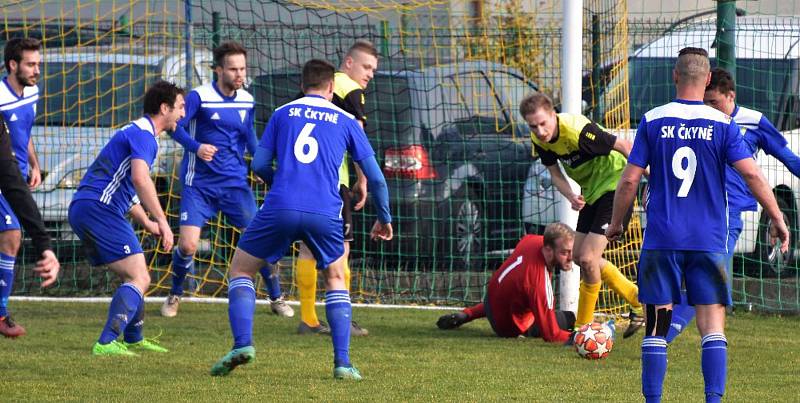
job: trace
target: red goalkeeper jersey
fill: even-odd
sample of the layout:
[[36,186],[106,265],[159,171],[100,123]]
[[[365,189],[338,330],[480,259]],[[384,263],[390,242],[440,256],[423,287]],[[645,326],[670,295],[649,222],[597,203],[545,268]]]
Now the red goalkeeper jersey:
[[510,257],[494,272],[489,283],[485,304],[486,313],[495,332],[500,337],[514,337],[522,334],[532,326],[538,326],[545,341],[564,342],[570,337],[570,333],[559,328],[555,315],[554,300],[551,278],[541,251],[543,244],[543,237],[538,235],[527,235],[520,240]]

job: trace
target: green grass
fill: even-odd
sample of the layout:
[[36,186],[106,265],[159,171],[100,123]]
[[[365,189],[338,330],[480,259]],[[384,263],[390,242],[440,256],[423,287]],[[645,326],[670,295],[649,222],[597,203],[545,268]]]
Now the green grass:
[[[324,336],[298,336],[294,334],[298,319],[284,319],[268,314],[268,306],[257,306],[254,335],[257,357],[255,363],[239,368],[226,378],[213,378],[207,374],[212,364],[232,347],[226,305],[183,303],[179,317],[168,319],[159,317],[157,304],[147,304],[146,336],[154,336],[163,328],[162,343],[172,351],[167,354],[150,353],[137,357],[94,357],[89,353],[105,320],[106,304],[38,303],[11,301],[16,320],[28,328],[28,336],[17,340],[0,340],[3,359],[0,368],[2,401],[309,401],[574,401],[581,400],[640,401],[640,336],[618,342],[609,358],[598,362],[581,360],[573,350],[534,339],[496,339],[485,320],[474,322],[456,331],[439,331],[434,323],[442,311],[379,309],[355,309],[354,317],[372,333],[369,337],[352,340],[351,357],[366,379],[359,383],[332,380],[331,339]],[[796,376],[800,363],[800,318],[738,314],[730,319],[727,334],[730,344],[727,401],[797,401],[800,391]],[[699,363],[699,335],[691,328],[670,347],[669,369],[665,386],[664,401],[702,401],[703,384]]]

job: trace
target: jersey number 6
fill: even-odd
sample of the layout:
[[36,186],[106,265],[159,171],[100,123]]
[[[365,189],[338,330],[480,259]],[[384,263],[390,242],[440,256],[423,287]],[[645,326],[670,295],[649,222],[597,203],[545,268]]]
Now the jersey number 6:
[[[318,154],[319,145],[316,139],[310,136],[316,125],[313,123],[306,123],[300,132],[298,138],[297,138],[293,148],[295,157],[299,162],[308,164],[315,160]],[[306,152],[306,146],[308,147]]]
[[[687,197],[695,177],[697,165],[697,160],[696,155],[690,147],[685,146],[676,150],[672,160],[672,168],[674,176],[682,181],[679,189],[677,195],[680,198]],[[685,158],[687,161],[687,165],[684,169],[683,162]]]

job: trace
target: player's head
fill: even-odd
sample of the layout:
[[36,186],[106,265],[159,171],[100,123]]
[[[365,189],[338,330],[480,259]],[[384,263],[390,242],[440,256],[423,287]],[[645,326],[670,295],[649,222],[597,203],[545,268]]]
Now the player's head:
[[704,88],[708,85],[710,78],[710,62],[708,57],[708,53],[705,49],[693,47],[687,47],[680,50],[678,58],[673,71],[673,77],[674,81],[678,87],[683,87]]
[[549,224],[545,229],[542,252],[547,266],[551,270],[556,268],[567,271],[571,270],[572,266],[572,251],[574,240],[574,231],[568,226],[559,222]]
[[378,62],[378,53],[376,47],[369,41],[362,39],[358,39],[349,49],[339,69],[360,85],[362,89],[366,88],[369,82],[373,78]]
[[329,101],[333,98],[335,67],[327,61],[319,59],[312,59],[305,63],[302,72],[302,89],[305,94],[314,94],[323,96]]
[[146,92],[144,98],[144,113],[150,116],[154,121],[158,119],[162,128],[173,131],[176,129],[177,123],[185,114],[184,90],[172,83],[161,80],[151,85]]
[[41,57],[40,50],[41,44],[39,40],[34,38],[13,38],[6,43],[4,51],[4,64],[9,76],[23,86],[31,86],[36,85],[40,74],[40,69]]
[[721,68],[716,68],[711,71],[711,79],[705,90],[704,99],[705,104],[714,108],[728,115],[732,115],[735,108],[735,83],[733,78],[729,72]]
[[521,114],[538,140],[545,142],[551,141],[557,133],[557,118],[552,100],[546,95],[542,93],[535,93],[526,97],[522,100],[519,108]]
[[234,91],[242,88],[247,78],[246,65],[246,61],[247,51],[242,45],[236,42],[230,41],[221,44],[213,50],[214,68],[218,78],[218,83],[222,90]]

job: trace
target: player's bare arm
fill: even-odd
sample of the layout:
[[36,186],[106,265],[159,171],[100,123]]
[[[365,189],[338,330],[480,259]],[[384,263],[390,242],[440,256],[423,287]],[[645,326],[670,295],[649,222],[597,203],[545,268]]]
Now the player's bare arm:
[[618,183],[615,193],[612,216],[611,220],[606,230],[605,235],[609,241],[613,241],[619,238],[623,232],[623,221],[624,217],[634,200],[639,183],[644,172],[644,169],[635,165],[628,163],[625,168]]
[[585,204],[585,201],[582,195],[574,193],[567,179],[564,175],[558,163],[553,165],[547,166],[547,168],[551,175],[552,182],[562,195],[568,199],[573,210],[578,211],[582,209]]
[[150,177],[149,168],[147,163],[140,159],[133,159],[131,162],[131,178],[137,194],[144,208],[153,218],[156,222],[160,233],[162,246],[166,252],[171,251],[173,244],[173,234],[167,221],[166,216],[161,208],[154,185]]
[[755,162],[752,158],[745,158],[732,164],[745,181],[756,199],[763,207],[771,219],[771,223],[770,234],[781,241],[781,252],[788,252],[789,242],[789,233],[783,220],[783,216],[769,185]]
[[627,158],[632,150],[632,143],[629,141],[620,137],[617,137],[613,147],[613,149],[619,152]]
[[40,165],[36,154],[32,138],[30,137],[28,145],[28,153],[29,173],[30,177],[28,183],[30,189],[32,190],[39,186],[42,182]]
[[148,215],[140,204],[136,203],[130,208],[129,213],[134,222],[140,225],[148,232],[155,236],[160,236],[160,231],[157,223],[149,219]]

